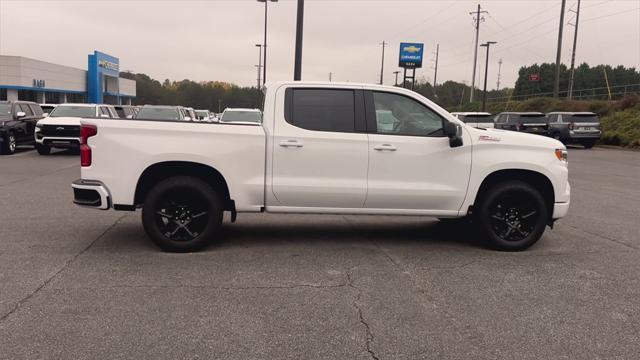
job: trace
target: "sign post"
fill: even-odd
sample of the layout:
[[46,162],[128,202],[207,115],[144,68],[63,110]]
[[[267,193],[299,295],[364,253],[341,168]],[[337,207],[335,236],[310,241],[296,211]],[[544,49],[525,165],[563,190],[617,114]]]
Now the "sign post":
[[[420,43],[400,43],[399,54],[399,67],[404,68],[403,85],[405,88],[407,80],[411,80],[411,88],[413,91],[415,84],[415,69],[422,67],[423,56],[424,52],[424,44]],[[411,69],[411,74],[409,77],[407,74],[407,69]]]

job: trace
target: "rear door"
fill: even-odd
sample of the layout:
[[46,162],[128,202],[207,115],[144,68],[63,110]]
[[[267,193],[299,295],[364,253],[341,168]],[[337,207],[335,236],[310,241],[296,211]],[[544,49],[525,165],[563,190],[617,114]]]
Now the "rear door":
[[283,114],[275,114],[273,141],[272,191],[279,205],[289,207],[362,208],[364,203],[367,191],[368,137],[365,131],[363,94],[361,89],[350,89],[293,87],[285,90],[285,105]]

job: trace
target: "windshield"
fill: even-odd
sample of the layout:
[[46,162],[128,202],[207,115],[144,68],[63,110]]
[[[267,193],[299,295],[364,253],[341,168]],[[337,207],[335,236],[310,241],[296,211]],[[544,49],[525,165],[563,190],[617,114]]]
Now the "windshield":
[[95,117],[95,107],[81,106],[58,106],[50,112],[49,116],[52,117]]
[[256,111],[227,111],[223,113],[221,121],[224,122],[236,122],[240,121],[245,122],[250,122],[261,123],[261,113]]
[[179,120],[179,114],[177,110],[173,108],[157,108],[145,107],[147,108],[142,108],[139,112],[136,117],[138,119],[163,120]]
[[9,104],[0,104],[0,116],[5,115],[10,115],[11,113],[11,105]]
[[591,114],[576,114],[572,116],[571,117],[570,122],[583,123],[599,123],[600,121],[597,115]]
[[522,114],[524,115],[520,115],[520,122],[523,123],[546,123],[547,119],[545,115],[534,114],[528,115],[530,114]]
[[493,122],[492,117],[492,115],[459,115],[459,119],[466,123],[470,123],[489,122]]

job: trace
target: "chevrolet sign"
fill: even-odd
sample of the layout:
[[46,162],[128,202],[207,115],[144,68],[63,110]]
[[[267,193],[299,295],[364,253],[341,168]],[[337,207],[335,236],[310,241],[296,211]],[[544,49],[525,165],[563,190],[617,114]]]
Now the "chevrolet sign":
[[408,68],[421,68],[422,64],[423,55],[424,49],[424,44],[420,43],[401,43],[400,46],[399,63],[399,67]]
[[116,63],[102,59],[101,58],[98,62],[98,66],[102,67],[108,70],[119,71],[119,65]]

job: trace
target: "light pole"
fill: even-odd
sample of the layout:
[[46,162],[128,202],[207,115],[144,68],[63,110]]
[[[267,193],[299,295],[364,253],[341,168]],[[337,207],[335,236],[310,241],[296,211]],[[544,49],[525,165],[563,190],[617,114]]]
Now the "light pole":
[[393,72],[395,75],[395,86],[398,86],[398,73],[399,75],[400,71],[395,71]]
[[262,44],[255,44],[255,46],[259,48],[259,60],[258,65],[256,65],[258,70],[257,71],[258,74],[257,79],[257,89],[260,89],[261,87],[261,78],[262,58]]
[[304,0],[297,0],[297,7],[296,30],[295,44],[294,77],[294,81],[301,81],[302,63],[302,56],[303,34],[304,5]]
[[487,83],[488,67],[489,57],[489,53],[490,45],[498,43],[493,41],[489,41],[479,46],[486,47],[486,60],[485,64],[484,85],[483,96],[482,107],[482,111],[484,112],[486,108],[486,103]]
[[263,46],[264,50],[263,55],[264,58],[262,66],[263,66],[263,75],[262,80],[263,86],[266,82],[266,72],[267,66],[266,68],[267,58],[267,20],[268,6],[268,2],[276,2],[279,0],[257,0],[258,2],[262,2],[265,4],[264,25],[264,39]]

